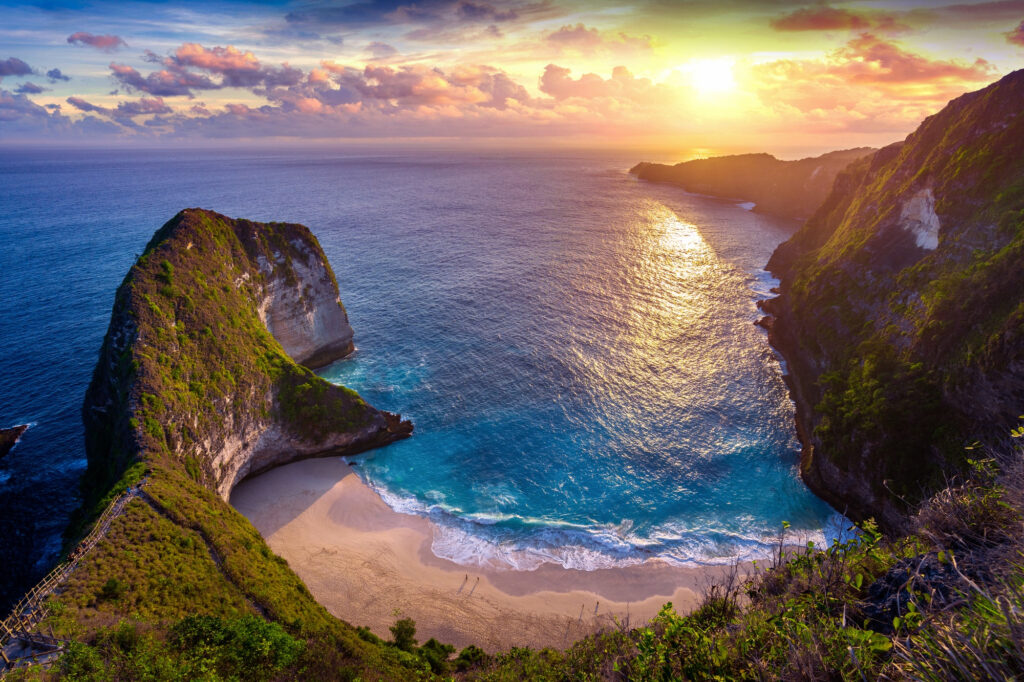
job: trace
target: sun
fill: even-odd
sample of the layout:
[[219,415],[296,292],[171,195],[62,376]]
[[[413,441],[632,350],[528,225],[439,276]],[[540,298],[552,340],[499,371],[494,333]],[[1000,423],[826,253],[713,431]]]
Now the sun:
[[719,95],[729,93],[737,89],[733,69],[735,61],[727,57],[708,59],[693,59],[681,68],[689,75],[690,83],[697,93],[703,95]]

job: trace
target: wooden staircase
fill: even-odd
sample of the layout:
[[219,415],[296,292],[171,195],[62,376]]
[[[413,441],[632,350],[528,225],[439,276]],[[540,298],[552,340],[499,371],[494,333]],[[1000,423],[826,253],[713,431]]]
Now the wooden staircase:
[[121,514],[131,499],[141,494],[145,479],[138,484],[129,488],[110,503],[97,520],[90,532],[69,555],[68,559],[55,567],[17,602],[7,617],[0,624],[0,679],[10,670],[37,664],[49,664],[55,661],[66,648],[67,641],[34,631],[42,620],[50,614],[50,597],[58,592],[59,588],[78,565],[82,558],[106,535],[114,518]]

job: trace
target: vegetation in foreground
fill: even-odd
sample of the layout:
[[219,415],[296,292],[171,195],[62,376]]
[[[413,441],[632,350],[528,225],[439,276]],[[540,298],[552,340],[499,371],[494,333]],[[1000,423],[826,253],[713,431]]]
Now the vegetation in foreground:
[[[46,624],[59,634],[80,638],[52,670],[17,672],[11,679],[126,680],[458,679],[465,680],[730,680],[1011,679],[1024,672],[1024,450],[1016,444],[998,459],[972,460],[972,475],[951,482],[919,508],[911,535],[888,539],[869,521],[852,537],[826,548],[790,549],[783,530],[776,555],[748,577],[733,576],[706,589],[702,605],[690,615],[679,615],[669,603],[653,621],[642,628],[621,627],[585,638],[566,650],[517,648],[493,655],[471,646],[461,651],[432,639],[420,646],[413,620],[397,619],[388,642],[361,627],[354,630],[358,640],[381,666],[375,670],[353,664],[351,644],[285,614],[253,613],[243,595],[177,595],[175,585],[202,580],[202,576],[167,576],[165,599],[205,613],[154,620],[136,596],[138,575],[106,579],[85,570],[80,578],[97,606],[118,601],[134,614],[84,631],[70,604],[62,604]],[[165,527],[139,505],[134,512],[150,518],[127,520],[114,532],[183,533],[172,524]],[[196,541],[181,533],[174,540],[184,554],[197,550]],[[197,562],[166,556],[167,569]],[[159,585],[145,586],[153,598]]]

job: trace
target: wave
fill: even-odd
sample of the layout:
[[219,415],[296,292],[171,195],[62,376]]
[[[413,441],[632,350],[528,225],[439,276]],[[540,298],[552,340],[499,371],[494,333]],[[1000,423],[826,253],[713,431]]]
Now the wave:
[[[428,504],[410,496],[398,495],[360,474],[361,478],[396,512],[424,517],[432,522],[434,530],[431,549],[435,556],[464,566],[503,570],[532,571],[547,563],[569,569],[590,571],[636,565],[651,561],[661,561],[671,565],[687,567],[722,565],[767,559],[778,549],[778,535],[770,532],[754,535],[712,529],[694,530],[681,524],[667,523],[654,527],[645,535],[634,532],[631,523],[602,526],[588,526],[509,514],[464,513],[460,509],[441,504]],[[786,544],[826,546],[850,536],[850,521],[835,512],[821,528],[792,530],[786,536]]]

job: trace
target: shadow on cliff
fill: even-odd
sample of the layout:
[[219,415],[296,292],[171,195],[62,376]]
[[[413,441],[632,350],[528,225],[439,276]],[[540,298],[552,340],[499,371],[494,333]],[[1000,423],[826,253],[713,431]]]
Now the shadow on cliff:
[[265,539],[269,539],[280,530],[300,518],[309,510],[327,497],[328,509],[318,511],[332,524],[360,532],[382,531],[406,525],[415,517],[400,514],[391,510],[375,492],[361,481],[353,466],[339,457],[325,457],[304,460],[283,465],[246,479],[236,485],[231,494],[230,504],[249,519]]

